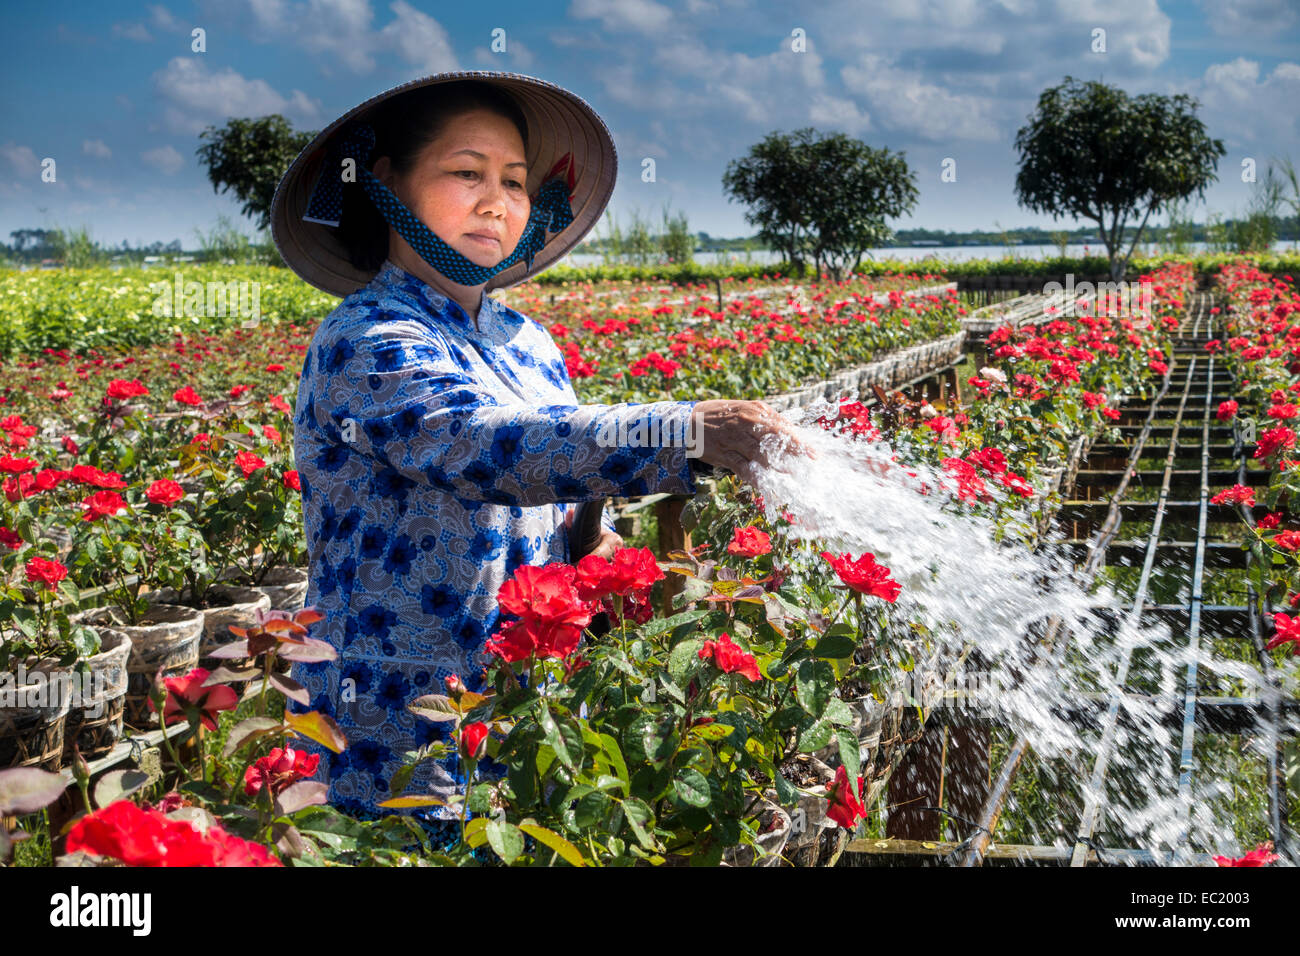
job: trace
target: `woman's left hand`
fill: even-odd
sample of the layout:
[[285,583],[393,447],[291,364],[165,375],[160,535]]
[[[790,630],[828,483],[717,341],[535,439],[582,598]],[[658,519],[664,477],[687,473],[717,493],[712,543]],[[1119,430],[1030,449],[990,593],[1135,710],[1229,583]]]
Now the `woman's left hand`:
[[611,561],[615,551],[624,546],[624,542],[619,534],[602,528],[602,535],[596,547],[591,553]]

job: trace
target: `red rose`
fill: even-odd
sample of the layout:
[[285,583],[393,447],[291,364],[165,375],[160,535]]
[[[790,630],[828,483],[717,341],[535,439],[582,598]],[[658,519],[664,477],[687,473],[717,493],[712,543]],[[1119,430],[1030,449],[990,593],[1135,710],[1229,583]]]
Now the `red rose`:
[[39,463],[35,459],[29,458],[18,458],[8,455],[0,457],[0,472],[6,472],[16,475],[31,471],[37,468]]
[[828,552],[822,552],[821,556],[829,562],[843,582],[857,592],[880,597],[889,602],[895,602],[901,590],[901,586],[890,577],[890,569],[876,563],[873,553],[865,553],[855,560],[847,552],[837,557]]
[[245,794],[254,795],[265,786],[269,787],[272,794],[277,795],[293,783],[316,774],[320,759],[320,754],[310,754],[290,748],[276,747],[245,770]]
[[241,451],[235,455],[235,463],[241,470],[246,480],[254,472],[260,468],[265,467],[266,463],[264,459],[251,452],[245,451]]
[[[164,706],[163,725],[169,725],[177,718],[188,717],[187,711],[196,711],[203,726],[213,731],[217,730],[216,715],[218,711],[235,709],[238,704],[238,696],[233,688],[224,684],[218,684],[207,687],[202,686],[209,676],[209,670],[197,667],[184,676],[164,678],[164,684],[168,693]],[[148,698],[149,710],[156,712],[153,700]]]
[[298,470],[289,470],[284,473],[283,480],[284,486],[295,491],[301,491],[300,478]]
[[273,363],[266,366],[266,372],[279,372],[285,370],[285,365],[277,363]]
[[271,397],[268,401],[272,408],[284,414],[290,414],[292,409],[279,394]]
[[59,582],[66,578],[68,573],[67,568],[56,560],[39,557],[32,557],[25,563],[26,580],[31,583],[39,583],[44,585],[53,592]]
[[120,511],[128,507],[127,502],[115,492],[103,490],[88,496],[83,502],[85,509],[83,520],[92,521],[104,518],[116,516]]
[[263,436],[269,440],[272,444],[278,444],[282,439],[282,435],[277,429],[270,425],[263,425]]
[[717,640],[706,640],[696,655],[700,660],[712,660],[715,666],[725,673],[739,673],[752,682],[760,680],[762,676],[757,666],[756,658],[735,644],[726,632],[722,632]]
[[468,759],[478,760],[486,755],[487,741],[489,734],[489,727],[480,721],[461,726],[459,737],[459,750],[462,756]]
[[12,549],[16,550],[22,547],[25,542],[23,538],[11,530],[3,526],[0,526],[0,545],[5,545]]
[[748,558],[756,557],[772,552],[769,535],[755,526],[735,529],[732,540],[727,546],[726,550],[730,554]]
[[847,770],[842,764],[837,768],[835,778],[826,791],[829,805],[825,815],[843,828],[853,830],[856,826],[857,820],[866,818],[867,812],[860,795],[865,791],[865,779],[859,775],[857,783],[857,795],[850,786]]
[[172,397],[177,403],[193,406],[202,406],[203,400],[191,386],[187,386],[174,392]]
[[129,381],[114,378],[110,383],[107,390],[107,397],[114,400],[123,401],[129,398],[148,395],[150,391],[137,379]]
[[74,457],[78,455],[80,450],[79,447],[73,439],[69,436],[64,436],[62,439],[62,445],[65,451],[70,455]]
[[1290,551],[1295,551],[1300,548],[1300,531],[1290,530],[1279,532],[1272,540],[1272,545],[1277,548]]
[[161,479],[151,483],[146,496],[150,502],[168,507],[173,505],[184,497],[185,492],[181,485],[173,480],[167,479]]
[[655,581],[663,579],[664,575],[651,551],[647,548],[618,548],[611,560],[595,555],[587,555],[578,562],[574,583],[579,597],[586,602],[615,594],[638,597],[643,600]]
[[1220,403],[1217,410],[1217,418],[1221,421],[1226,421],[1232,419],[1237,413],[1239,406],[1235,400],[1229,400]]
[[67,853],[82,851],[93,855],[113,858],[131,866],[282,866],[266,847],[228,833],[216,823],[204,834],[187,821],[170,819],[158,810],[144,810],[128,800],[119,800],[78,820],[69,831],[65,846]]
[[1293,618],[1284,613],[1274,613],[1275,636],[1266,645],[1266,649],[1270,650],[1288,643],[1292,644],[1292,655],[1300,655],[1300,617]]
[[1270,841],[1259,845],[1254,850],[1250,851],[1240,858],[1230,858],[1222,856],[1215,856],[1214,859],[1217,865],[1223,867],[1261,867],[1278,860],[1279,856],[1273,852],[1273,843]]
[[1252,507],[1256,504],[1253,489],[1237,484],[1220,492],[1210,499],[1211,503],[1216,505],[1225,504],[1237,504]]

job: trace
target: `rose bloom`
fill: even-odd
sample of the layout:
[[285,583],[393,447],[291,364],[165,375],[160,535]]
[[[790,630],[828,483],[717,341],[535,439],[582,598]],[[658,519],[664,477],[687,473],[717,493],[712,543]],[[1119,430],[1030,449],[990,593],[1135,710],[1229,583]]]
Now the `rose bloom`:
[[[827,797],[830,803],[826,813],[827,817],[846,829],[854,829],[858,820],[866,818],[867,811],[859,796],[854,794],[849,781],[847,769],[843,764],[837,767],[835,778],[827,789]],[[864,777],[858,776],[857,787],[860,795],[865,791]]]
[[1278,860],[1279,856],[1273,852],[1274,844],[1270,841],[1261,844],[1240,858],[1229,858],[1222,856],[1217,856],[1213,858],[1219,867],[1261,867]]
[[277,795],[293,783],[312,776],[318,768],[321,755],[307,753],[289,748],[276,747],[245,770],[245,793],[252,796],[268,785],[272,794]]
[[1272,539],[1272,545],[1277,548],[1290,551],[1295,551],[1300,548],[1300,531],[1292,530],[1287,530],[1279,533]]
[[32,557],[25,563],[26,580],[31,583],[39,583],[44,585],[53,592],[59,582],[66,578],[68,573],[67,568],[56,560],[39,557]]
[[193,406],[202,406],[203,400],[191,386],[187,386],[174,392],[172,397],[177,403]]
[[114,491],[103,490],[89,496],[82,502],[86,509],[83,515],[83,520],[91,521],[114,516],[128,507],[126,501]]
[[1217,412],[1217,418],[1221,421],[1226,421],[1236,416],[1239,407],[1235,400],[1229,400],[1220,403]]
[[753,683],[760,680],[762,676],[757,666],[756,658],[734,643],[726,632],[722,632],[717,640],[706,640],[697,653],[698,660],[712,660],[715,665],[725,673],[739,673]]
[[487,741],[489,734],[489,728],[487,724],[480,722],[474,722],[460,726],[459,751],[461,755],[467,759],[479,760],[486,755]]
[[821,556],[829,562],[843,582],[858,593],[877,596],[891,603],[895,602],[901,590],[901,586],[890,577],[890,569],[876,563],[873,553],[865,553],[855,560],[847,553],[836,556],[828,552],[822,552]]
[[749,558],[757,557],[772,552],[769,535],[760,529],[752,525],[747,527],[735,529],[732,540],[727,546],[727,553],[738,556]]
[[288,470],[284,473],[283,480],[284,486],[295,491],[301,491],[299,472],[296,470]]
[[[235,690],[226,684],[218,684],[207,687],[202,686],[211,673],[205,668],[195,668],[184,676],[163,678],[168,694],[164,705],[163,726],[173,723],[176,719],[185,717],[185,708],[190,707],[198,709],[202,725],[213,732],[217,730],[216,715],[219,711],[236,709],[238,702],[238,696]],[[148,698],[149,710],[156,712],[153,698]]]
[[172,820],[159,810],[145,810],[124,798],[79,819],[69,831],[64,848],[70,854],[78,851],[119,860],[129,866],[283,866],[266,847],[227,833],[219,824],[214,824],[204,834],[186,820]]
[[250,477],[252,473],[266,465],[266,461],[252,452],[244,451],[240,451],[235,458],[235,463],[241,470],[246,479]]
[[651,551],[647,548],[621,548],[616,550],[611,561],[597,555],[587,555],[578,561],[575,583],[578,596],[585,601],[596,600],[614,594],[639,597],[644,600],[654,582],[663,579],[664,575]]
[[122,401],[129,398],[148,395],[150,391],[138,379],[129,381],[115,379],[110,382],[107,391],[107,398]]
[[160,479],[151,484],[146,495],[149,501],[166,507],[170,507],[183,498],[185,493],[181,485],[174,480],[166,479]]

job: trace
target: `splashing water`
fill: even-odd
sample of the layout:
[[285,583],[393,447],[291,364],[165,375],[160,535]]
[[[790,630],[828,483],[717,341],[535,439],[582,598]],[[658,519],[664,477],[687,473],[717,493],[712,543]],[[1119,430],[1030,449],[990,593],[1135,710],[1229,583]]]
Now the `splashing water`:
[[[1025,820],[1018,841],[1071,849],[1089,810],[1098,812],[1092,838],[1101,847],[1147,849],[1161,862],[1185,863],[1190,852],[1238,856],[1254,846],[1253,837],[1236,838],[1232,814],[1245,811],[1256,823],[1267,821],[1267,798],[1262,779],[1253,784],[1264,812],[1241,807],[1240,780],[1226,781],[1224,760],[1242,762],[1228,774],[1255,780],[1261,760],[1259,741],[1248,742],[1255,754],[1235,757],[1200,727],[1191,786],[1179,788],[1183,693],[1189,662],[1196,659],[1202,694],[1239,693],[1242,685],[1266,697],[1267,680],[1254,666],[1214,655],[1207,629],[1194,656],[1183,634],[1140,612],[1107,585],[1082,581],[1067,553],[1049,543],[1035,551],[1018,542],[1036,520],[1028,504],[1017,498],[999,521],[973,513],[955,498],[951,474],[920,463],[899,464],[889,443],[837,436],[809,423],[836,407],[821,403],[803,411],[792,431],[813,457],[782,448],[777,439],[767,439],[768,467],[754,472],[754,483],[772,523],[783,513],[794,520],[785,533],[803,551],[793,570],[816,563],[820,550],[874,554],[903,588],[896,611],[928,627],[942,659],[951,663],[964,642],[974,643],[979,654],[980,709],[1030,745],[1032,754],[1007,800],[1007,812],[1021,810]],[[1041,641],[1049,618],[1058,618],[1054,648]],[[1010,494],[989,481],[987,491],[1005,501]],[[1104,741],[1109,706],[1118,710]],[[1092,720],[1070,719],[1082,708]]]

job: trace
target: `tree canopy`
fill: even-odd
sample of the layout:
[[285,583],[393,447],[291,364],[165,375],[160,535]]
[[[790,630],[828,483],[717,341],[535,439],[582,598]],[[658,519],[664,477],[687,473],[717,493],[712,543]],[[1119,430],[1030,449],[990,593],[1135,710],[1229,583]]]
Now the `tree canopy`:
[[221,128],[210,126],[199,135],[204,144],[195,151],[208,168],[208,175],[215,192],[231,191],[242,203],[242,213],[257,220],[259,229],[269,228],[271,205],[277,185],[290,164],[314,137],[315,131],[295,132],[283,115],[272,114],[258,119],[231,119]]
[[[1067,76],[1062,84],[1043,91],[1028,124],[1018,131],[1015,144],[1021,159],[1015,186],[1018,202],[1029,210],[1096,221],[1110,260],[1112,278],[1120,278],[1151,214],[1194,194],[1203,198],[1205,186],[1217,179],[1217,160],[1227,153],[1221,140],[1208,138],[1204,125],[1195,115],[1197,102],[1184,94],[1172,96],[1145,94],[1130,98],[1124,91],[1096,81],[1081,82]],[[1122,247],[1126,223],[1141,214],[1141,220],[1126,252]]]
[[790,134],[772,133],[753,147],[745,158],[729,163],[723,177],[723,187],[732,198],[750,205],[745,221],[759,227],[759,237],[786,257],[796,272],[802,273],[805,260],[812,258],[819,273],[825,269],[837,278],[857,267],[863,253],[888,241],[892,234],[885,218],[899,216],[914,208],[918,194],[914,179],[902,153],[873,148],[840,132],[820,137],[810,126]]

